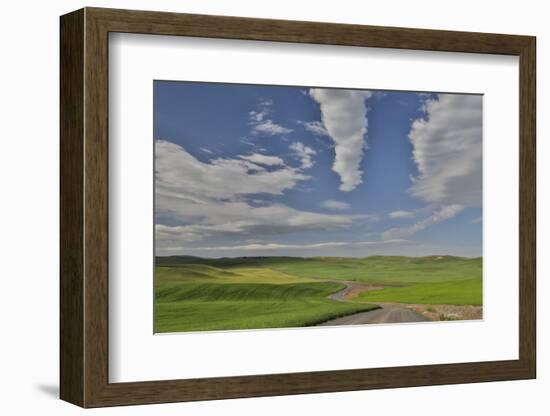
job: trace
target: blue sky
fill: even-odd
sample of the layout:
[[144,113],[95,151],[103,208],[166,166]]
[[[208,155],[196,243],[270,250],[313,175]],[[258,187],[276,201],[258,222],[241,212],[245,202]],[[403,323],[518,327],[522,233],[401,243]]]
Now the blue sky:
[[444,254],[481,256],[482,226],[481,184],[482,96],[468,95],[231,84],[154,81],[155,197],[156,255],[188,254],[208,257],[282,255],[311,256],[425,255]]

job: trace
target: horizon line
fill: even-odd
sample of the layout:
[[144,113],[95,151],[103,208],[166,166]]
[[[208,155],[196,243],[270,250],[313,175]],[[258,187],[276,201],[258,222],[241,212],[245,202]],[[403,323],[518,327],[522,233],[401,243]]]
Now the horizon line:
[[471,259],[483,258],[483,255],[475,256],[461,256],[449,254],[444,254],[422,255],[417,256],[411,255],[392,255],[376,254],[364,256],[339,256],[335,255],[331,256],[325,256],[321,255],[313,256],[300,256],[278,255],[268,255],[246,256],[230,256],[208,257],[184,254],[164,255],[156,255],[155,253],[154,257],[157,258],[182,257],[186,257],[202,259],[220,259],[235,258],[244,259],[248,258],[252,259],[265,258],[299,258],[303,259],[312,258],[358,258],[381,257],[403,257],[416,258],[439,257],[449,257]]

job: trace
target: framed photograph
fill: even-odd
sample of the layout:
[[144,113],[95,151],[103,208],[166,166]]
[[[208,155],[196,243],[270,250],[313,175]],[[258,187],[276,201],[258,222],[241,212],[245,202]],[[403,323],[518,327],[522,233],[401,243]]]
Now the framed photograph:
[[91,8],[61,16],[61,352],[60,398],[83,407],[93,407],[527,379],[536,377],[535,288],[535,113],[535,37]]

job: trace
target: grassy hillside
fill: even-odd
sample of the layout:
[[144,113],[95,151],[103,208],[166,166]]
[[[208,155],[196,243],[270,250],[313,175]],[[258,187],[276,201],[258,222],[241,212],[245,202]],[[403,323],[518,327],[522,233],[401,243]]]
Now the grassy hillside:
[[342,289],[344,285],[324,282],[284,284],[216,283],[189,283],[169,281],[158,283],[156,293],[156,309],[155,332],[171,332],[286,327],[297,327],[313,325],[338,316],[372,309],[377,306],[366,304],[337,302],[326,299],[329,295]]
[[470,279],[466,280],[428,283],[423,283],[402,287],[391,287],[380,290],[365,293],[360,295],[357,299],[372,302],[392,302],[412,304],[441,304],[464,305],[473,305],[478,306],[482,304],[482,283],[481,279]]
[[[323,257],[305,258],[279,257],[257,257],[208,259],[190,256],[174,256],[156,258],[155,303],[155,332],[168,332],[308,326],[339,316],[371,309],[377,307],[371,302],[471,305],[481,305],[481,284],[482,258],[472,259],[448,256],[413,257],[377,256],[362,258]],[[329,299],[329,295],[337,292],[346,286],[338,281],[351,281],[381,285],[384,289],[361,294],[356,298],[345,302]]]
[[341,258],[318,258],[282,261],[270,265],[273,269],[298,276],[314,278],[319,278],[341,280],[352,280],[371,283],[394,284],[420,282],[433,282],[453,280],[461,280],[480,276],[481,270],[481,258],[471,259],[447,256],[436,256],[416,258],[412,257],[396,257],[374,256],[372,257],[355,259]]
[[408,257],[400,256],[374,256],[363,258],[325,257],[302,258],[282,257],[259,257],[206,259],[189,256],[157,257],[157,265],[178,265],[201,264],[231,270],[237,267],[246,267],[267,268],[298,277],[314,279],[347,280],[352,280],[373,283],[420,283],[477,278],[481,276],[482,258],[473,259],[450,256]]

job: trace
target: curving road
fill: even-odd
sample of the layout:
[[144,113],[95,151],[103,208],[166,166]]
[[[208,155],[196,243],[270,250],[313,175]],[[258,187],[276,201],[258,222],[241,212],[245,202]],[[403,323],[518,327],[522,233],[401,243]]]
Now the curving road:
[[345,284],[345,287],[339,291],[328,296],[329,299],[339,301],[345,301],[350,292],[352,291],[355,286],[356,285],[352,282],[342,281],[332,281],[335,283],[340,283]]
[[[357,313],[339,318],[332,319],[321,324],[321,326],[354,325],[364,324],[391,323],[422,322],[430,320],[428,318],[408,308],[392,304],[379,304],[380,309]],[[345,302],[352,291],[358,287],[365,287],[365,285],[361,285],[356,282],[350,281],[338,281],[346,286],[339,291],[328,296],[329,299],[337,301]]]
[[392,304],[379,304],[381,309],[358,313],[338,318],[332,319],[319,325],[322,326],[353,325],[366,324],[389,323],[423,322],[430,320],[410,309]]

